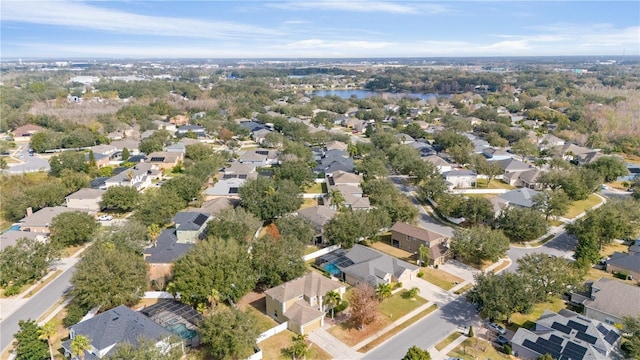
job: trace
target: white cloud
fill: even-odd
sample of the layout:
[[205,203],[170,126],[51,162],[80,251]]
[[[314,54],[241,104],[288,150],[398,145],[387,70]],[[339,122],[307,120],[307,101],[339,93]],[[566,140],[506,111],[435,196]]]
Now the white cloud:
[[382,12],[400,14],[407,14],[418,13],[418,7],[389,2],[353,0],[349,1],[341,0],[324,0],[308,1],[304,1],[268,3],[267,6],[275,8],[290,10],[333,10],[359,12]]
[[348,49],[379,49],[392,46],[394,43],[386,42],[377,42],[357,40],[337,41],[314,39],[309,39],[305,40],[297,41],[286,44],[284,47],[288,49],[302,49],[319,48]]
[[90,29],[129,34],[202,38],[250,37],[263,36],[277,36],[282,34],[278,31],[234,22],[222,21],[207,21],[195,19],[141,15],[118,10],[103,8],[79,2],[61,1],[32,2],[27,1],[3,1],[0,18],[3,22],[10,21],[32,23],[86,29]]

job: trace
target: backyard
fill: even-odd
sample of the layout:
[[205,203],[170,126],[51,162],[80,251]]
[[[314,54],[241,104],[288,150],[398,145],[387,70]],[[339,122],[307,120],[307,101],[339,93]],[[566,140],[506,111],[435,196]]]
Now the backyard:
[[496,179],[492,179],[492,180],[487,188],[487,180],[485,179],[478,179],[477,184],[477,189],[505,189],[510,190],[515,189],[515,187],[503,182],[503,181]]
[[415,262],[413,259],[413,254],[401,249],[395,247],[391,245],[391,237],[390,233],[386,233],[380,236],[380,240],[376,242],[372,242],[368,243],[369,246],[384,253],[411,263],[413,264]]

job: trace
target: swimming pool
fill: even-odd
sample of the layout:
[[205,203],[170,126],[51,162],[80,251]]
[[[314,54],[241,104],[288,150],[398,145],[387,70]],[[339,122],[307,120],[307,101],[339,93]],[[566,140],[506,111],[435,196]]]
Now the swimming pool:
[[334,276],[339,276],[341,273],[340,269],[334,264],[332,263],[325,263],[323,267],[325,270]]
[[193,330],[189,330],[184,323],[177,323],[168,326],[167,329],[181,338],[187,340],[194,338],[197,334],[197,332]]

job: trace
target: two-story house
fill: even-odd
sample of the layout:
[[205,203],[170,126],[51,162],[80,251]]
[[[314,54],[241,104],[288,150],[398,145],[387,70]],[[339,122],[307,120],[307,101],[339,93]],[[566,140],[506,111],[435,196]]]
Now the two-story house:
[[451,258],[453,254],[449,247],[450,237],[432,230],[427,229],[401,222],[397,222],[392,226],[391,231],[392,242],[393,246],[397,247],[406,251],[413,253],[417,252],[421,245],[426,246],[429,250],[429,265],[439,265],[444,264],[447,260]]

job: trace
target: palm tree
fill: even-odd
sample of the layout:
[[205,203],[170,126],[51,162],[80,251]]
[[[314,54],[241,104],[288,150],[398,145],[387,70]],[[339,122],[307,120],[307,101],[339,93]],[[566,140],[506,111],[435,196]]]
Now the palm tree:
[[50,355],[51,360],[55,359],[54,358],[51,341],[53,336],[57,334],[57,323],[54,318],[43,325],[40,329],[40,338],[42,339],[46,339],[48,344]]
[[332,290],[325,294],[324,300],[327,305],[330,306],[331,310],[331,317],[333,320],[334,316],[334,310],[336,306],[340,303],[341,299],[340,294],[335,291]]
[[306,359],[306,356],[309,350],[309,346],[307,340],[308,335],[304,334],[299,334],[292,337],[293,342],[292,346],[288,350],[292,356],[293,360],[302,360]]
[[149,225],[147,228],[147,236],[150,242],[155,246],[157,246],[157,240],[161,233],[161,229],[160,226],[154,223],[154,224]]
[[212,289],[207,299],[210,305],[210,309],[214,309],[220,301],[221,298],[220,295],[219,291],[215,289]]
[[91,343],[91,339],[85,336],[81,335],[76,335],[71,342],[71,346],[72,356],[80,356],[80,359],[84,360],[84,351],[92,349]]
[[330,205],[335,208],[340,209],[341,209],[345,201],[345,199],[342,193],[337,189],[332,189],[328,191],[328,196],[330,200]]
[[392,292],[392,289],[391,284],[383,283],[382,283],[377,286],[376,287],[376,296],[378,297],[379,301],[382,301],[387,298],[391,296]]

